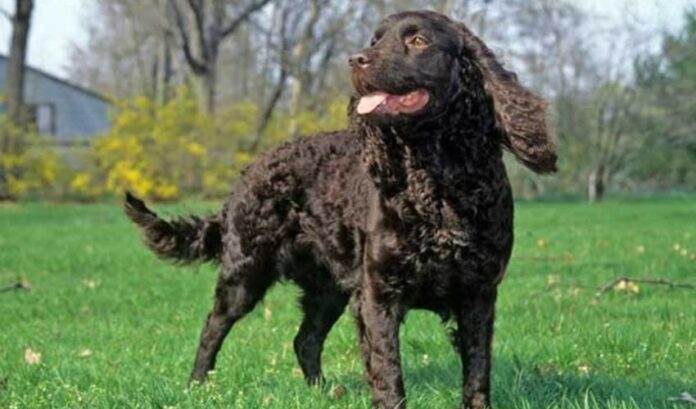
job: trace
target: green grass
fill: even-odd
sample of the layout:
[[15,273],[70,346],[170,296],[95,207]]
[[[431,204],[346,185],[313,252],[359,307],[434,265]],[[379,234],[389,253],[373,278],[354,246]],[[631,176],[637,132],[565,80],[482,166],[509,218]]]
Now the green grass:
[[[21,275],[28,278],[33,290],[0,292],[0,409],[42,407],[137,408],[369,408],[369,392],[361,377],[362,369],[350,315],[345,313],[330,335],[324,353],[324,370],[331,384],[323,390],[305,387],[290,344],[300,319],[296,304],[296,290],[290,285],[277,285],[261,305],[233,329],[225,344],[210,383],[187,391],[185,385],[202,323],[210,305],[216,276],[213,266],[179,269],[159,262],[141,246],[137,234],[116,205],[25,205],[0,205],[0,286],[12,283]],[[696,277],[696,205],[691,199],[610,202],[595,206],[577,203],[520,203],[517,208],[516,245],[512,263],[500,291],[494,348],[493,400],[497,408],[685,408],[666,399],[686,391],[696,395],[696,290],[641,284],[638,293],[613,291],[594,301],[596,288],[618,276],[655,277],[694,284]],[[411,312],[402,331],[402,351],[410,408],[456,408],[459,401],[460,365],[438,320],[431,313]],[[165,215],[211,208],[215,205],[165,206]],[[32,366],[23,359],[26,348],[41,353],[41,363]],[[91,356],[79,356],[87,348]],[[335,393],[338,384],[345,393]]]

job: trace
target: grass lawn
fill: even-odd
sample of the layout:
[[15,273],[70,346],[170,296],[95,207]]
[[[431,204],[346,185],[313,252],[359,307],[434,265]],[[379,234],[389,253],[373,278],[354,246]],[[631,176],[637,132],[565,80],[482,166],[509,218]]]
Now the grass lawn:
[[[369,391],[364,381],[350,314],[345,314],[329,336],[323,356],[324,370],[330,384],[321,390],[305,387],[290,344],[300,320],[293,286],[277,285],[255,311],[233,329],[219,356],[218,368],[207,385],[188,390],[185,386],[205,314],[210,309],[216,271],[213,265],[179,269],[160,262],[140,245],[139,237],[116,205],[0,205],[0,287],[13,283],[22,275],[32,284],[32,290],[0,292],[0,408],[67,407],[104,408],[369,408]],[[608,292],[596,301],[595,289],[619,276],[663,278],[677,282],[696,283],[696,203],[692,198],[610,202],[594,206],[578,203],[520,203],[517,208],[515,253],[499,296],[494,353],[493,398],[496,408],[686,408],[689,404],[669,402],[667,398],[686,392],[696,395],[696,290],[645,284]],[[460,365],[438,320],[433,314],[413,311],[402,330],[402,353],[410,408],[456,408],[459,401]],[[215,208],[211,203],[159,207],[165,215]]]

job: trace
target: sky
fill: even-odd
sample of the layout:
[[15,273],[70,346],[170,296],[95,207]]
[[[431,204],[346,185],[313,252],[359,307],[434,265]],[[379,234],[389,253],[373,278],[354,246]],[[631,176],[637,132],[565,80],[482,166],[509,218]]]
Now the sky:
[[[91,7],[95,4],[95,0],[35,0],[35,7],[28,49],[28,64],[62,78],[66,78],[72,44],[85,44],[89,38],[85,22],[90,16]],[[682,24],[684,11],[689,8],[696,8],[696,0],[582,0],[575,3],[608,24],[620,21],[624,16],[628,15],[637,22],[656,33],[663,31],[676,32]],[[9,20],[0,14],[0,53],[7,54],[9,48],[11,28]],[[15,0],[0,0],[0,8],[13,13]]]

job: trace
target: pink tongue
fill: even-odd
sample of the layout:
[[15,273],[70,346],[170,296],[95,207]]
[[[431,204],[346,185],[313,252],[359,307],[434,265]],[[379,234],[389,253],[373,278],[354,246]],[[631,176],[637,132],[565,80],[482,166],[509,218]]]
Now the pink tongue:
[[357,113],[361,115],[368,114],[375,110],[376,108],[386,100],[389,94],[382,92],[377,92],[361,97],[361,98],[357,107]]

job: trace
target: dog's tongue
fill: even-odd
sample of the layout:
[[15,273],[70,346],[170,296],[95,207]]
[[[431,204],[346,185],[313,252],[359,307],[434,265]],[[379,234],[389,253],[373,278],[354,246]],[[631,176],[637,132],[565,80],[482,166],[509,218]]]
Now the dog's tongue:
[[429,101],[429,93],[423,89],[419,89],[403,95],[394,95],[379,91],[363,96],[360,100],[356,109],[359,115],[364,115],[369,114],[379,109],[380,111],[395,115],[400,113],[411,114],[419,111],[426,106]]
[[357,113],[361,115],[368,114],[373,111],[389,97],[389,94],[382,92],[377,92],[361,97],[361,98],[357,107]]

